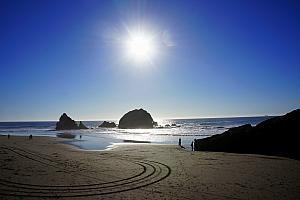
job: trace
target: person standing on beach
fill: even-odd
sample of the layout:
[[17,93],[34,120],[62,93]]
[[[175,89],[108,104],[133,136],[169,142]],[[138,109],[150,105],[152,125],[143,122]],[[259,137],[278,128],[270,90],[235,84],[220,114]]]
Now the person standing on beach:
[[193,152],[194,150],[194,142],[192,140],[191,146]]
[[179,142],[178,145],[181,146],[181,138],[179,138]]

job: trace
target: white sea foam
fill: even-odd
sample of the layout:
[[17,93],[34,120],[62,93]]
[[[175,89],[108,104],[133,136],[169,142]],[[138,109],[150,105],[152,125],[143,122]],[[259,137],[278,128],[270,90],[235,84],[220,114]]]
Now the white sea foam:
[[207,137],[224,132],[229,128],[249,123],[250,124],[254,125],[270,117],[240,117],[238,118],[221,118],[199,119],[187,119],[165,120],[160,122],[163,127],[167,124],[171,125],[174,124],[181,126],[179,127],[144,129],[129,129],[107,128],[97,128],[101,121],[90,121],[82,122],[92,129],[84,130],[54,131],[56,122],[0,122],[0,135],[23,135],[27,136],[31,134],[34,136],[41,136],[62,137],[65,133],[70,136],[71,133],[74,137],[70,137],[68,143],[72,144],[84,149],[95,150],[99,150],[104,149],[115,143],[121,143],[125,140],[140,141],[145,141],[153,143],[166,144],[177,144],[180,137],[184,146],[189,148],[192,140]]

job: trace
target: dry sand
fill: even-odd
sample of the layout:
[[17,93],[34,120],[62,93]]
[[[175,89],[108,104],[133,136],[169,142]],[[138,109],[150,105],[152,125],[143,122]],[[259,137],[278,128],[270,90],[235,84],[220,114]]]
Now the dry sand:
[[191,199],[300,199],[300,161],[285,158],[256,155],[246,155],[227,153],[199,152],[190,152],[173,145],[157,145],[145,144],[121,145],[114,149],[107,151],[83,151],[62,143],[60,138],[35,137],[31,140],[24,137],[12,137],[8,139],[2,135],[0,142],[1,175],[0,180],[0,199],[51,199],[55,198],[66,199]]

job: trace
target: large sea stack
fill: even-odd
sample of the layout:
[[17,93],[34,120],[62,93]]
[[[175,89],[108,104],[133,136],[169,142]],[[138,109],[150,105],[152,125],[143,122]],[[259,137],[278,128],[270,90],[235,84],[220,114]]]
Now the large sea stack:
[[56,130],[66,130],[83,129],[88,129],[81,121],[78,127],[78,125],[77,125],[75,121],[70,118],[66,113],[63,113],[60,118],[59,120],[60,121],[56,123]]
[[275,117],[264,121],[254,127],[250,125],[245,125],[238,127],[229,129],[229,130],[221,134],[206,138],[197,140],[195,142],[195,150],[212,151],[217,151],[239,153],[248,153],[281,156],[292,158],[300,160],[300,147],[299,143],[300,135],[300,109],[297,109],[283,116]]
[[152,116],[146,111],[142,109],[137,109],[130,111],[127,113],[120,119],[118,128],[128,129],[133,128],[131,129],[140,128],[153,128],[154,122]]

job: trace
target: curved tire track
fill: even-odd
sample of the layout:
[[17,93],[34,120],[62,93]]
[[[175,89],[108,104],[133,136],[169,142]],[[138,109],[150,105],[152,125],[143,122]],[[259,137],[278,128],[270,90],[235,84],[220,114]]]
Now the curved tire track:
[[[125,178],[114,181],[90,184],[71,185],[42,185],[21,183],[0,179],[0,183],[1,187],[0,195],[22,197],[45,197],[49,198],[66,197],[76,197],[93,196],[110,194],[128,191],[148,186],[158,182],[166,178],[170,175],[171,171],[170,167],[162,163],[154,161],[146,160],[141,161],[137,160],[132,160],[124,159],[120,158],[121,160],[129,162],[138,166],[142,168],[142,171],[130,177]],[[60,163],[49,158],[50,157],[41,156],[41,154],[31,152],[27,150],[15,148],[14,149],[7,147],[0,147],[1,148],[7,151],[11,151],[17,155],[40,163],[49,166],[62,169],[56,165]],[[73,171],[64,170],[65,173],[73,173]]]

